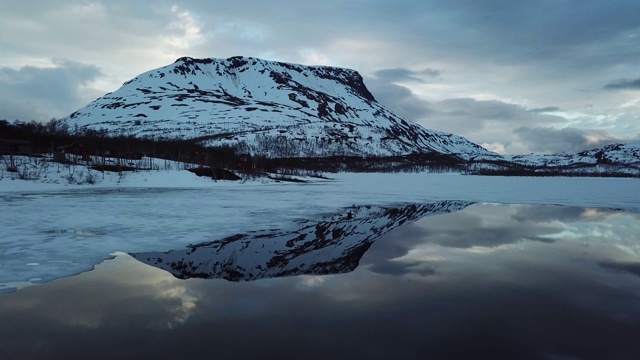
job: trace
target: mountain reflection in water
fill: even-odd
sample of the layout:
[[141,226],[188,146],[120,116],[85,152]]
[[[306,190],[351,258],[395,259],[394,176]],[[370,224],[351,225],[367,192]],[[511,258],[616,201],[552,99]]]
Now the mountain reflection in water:
[[222,239],[190,246],[186,249],[162,252],[153,252],[131,253],[133,257],[147,264],[167,270],[180,279],[195,278],[223,278],[231,281],[248,280],[297,275],[315,275],[345,273],[354,270],[362,257],[374,241],[396,228],[424,217],[461,210],[472,203],[457,201],[442,201],[423,204],[384,207],[378,206],[355,206],[345,209],[342,213],[319,220],[301,220],[295,230],[285,231],[264,231],[245,234],[239,234]]
[[[294,230],[251,233],[224,245],[213,242],[170,252],[158,264],[166,267],[172,274],[155,267],[157,253],[135,254],[155,266],[148,266],[123,253],[93,271],[0,296],[0,359],[120,358],[174,359],[195,356],[241,359],[271,358],[294,359],[636,359],[640,352],[640,242],[640,215],[620,211],[553,206],[473,204],[458,203],[461,210],[432,216],[422,205],[381,208],[357,207],[328,219],[300,223]],[[182,256],[201,254],[213,256],[208,264],[205,256],[186,259],[179,271],[168,265]],[[271,251],[268,256],[251,255],[249,238]],[[257,281],[179,280],[193,275]],[[343,229],[345,236],[333,236],[333,229]],[[225,265],[243,276],[225,272]],[[365,233],[365,228],[381,229],[377,232]],[[293,277],[295,267],[302,275]],[[319,275],[335,271],[340,275]]]

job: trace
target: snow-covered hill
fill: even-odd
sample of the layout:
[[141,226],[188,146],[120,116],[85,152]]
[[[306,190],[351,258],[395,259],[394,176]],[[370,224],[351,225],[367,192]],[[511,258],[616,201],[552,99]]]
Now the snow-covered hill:
[[247,281],[275,277],[299,275],[317,275],[343,273],[352,271],[357,267],[362,256],[377,239],[400,226],[427,216],[458,211],[470,205],[470,202],[456,201],[440,201],[434,202],[391,207],[373,206],[354,206],[347,209],[342,213],[319,221],[308,221],[300,222],[297,229],[292,231],[265,231],[236,235],[219,240],[190,246],[186,249],[163,252],[143,252],[130,255],[143,262],[168,271],[178,278],[222,278],[232,281]]
[[623,173],[640,175],[640,142],[632,142],[628,143],[613,144],[573,154],[545,155],[519,155],[504,158],[518,165],[541,170],[560,170],[568,174],[576,171],[601,173],[606,172]]
[[318,157],[338,155],[371,156],[391,156],[415,153],[429,153],[453,155],[463,160],[495,160],[501,157],[457,135],[425,129],[417,124],[397,116],[376,101],[364,84],[361,76],[354,70],[323,66],[306,66],[245,57],[234,57],[226,59],[198,59],[183,57],[170,65],[144,73],[125,83],[121,88],[98,99],[62,120],[72,131],[95,130],[110,136],[123,135],[172,139],[195,139],[208,146],[229,144],[240,145],[240,149],[250,153],[276,157]]
[[546,155],[519,155],[511,157],[510,160],[522,165],[533,166],[540,166],[553,167],[592,164],[640,164],[640,142],[633,142],[631,143],[617,144],[607,145],[603,147],[580,152],[576,154]]

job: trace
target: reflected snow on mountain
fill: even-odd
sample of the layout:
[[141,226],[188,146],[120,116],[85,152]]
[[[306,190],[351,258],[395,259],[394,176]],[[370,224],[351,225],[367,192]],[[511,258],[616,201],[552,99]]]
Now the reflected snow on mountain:
[[214,241],[191,245],[185,249],[161,252],[142,252],[130,254],[135,258],[145,263],[167,270],[179,278],[223,278],[230,281],[253,280],[265,278],[309,274],[317,275],[342,273],[353,271],[358,265],[361,258],[374,241],[398,227],[428,216],[462,210],[472,203],[459,201],[441,201],[422,204],[415,204],[391,206],[354,206],[344,209],[341,213],[318,220],[306,220],[298,222],[294,230],[268,230],[238,234]]

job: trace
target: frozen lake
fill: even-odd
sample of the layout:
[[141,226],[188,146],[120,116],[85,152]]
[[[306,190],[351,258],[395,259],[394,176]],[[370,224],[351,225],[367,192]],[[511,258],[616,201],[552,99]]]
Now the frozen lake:
[[211,345],[222,358],[256,358],[257,354],[299,359],[302,350],[307,358],[420,358],[466,358],[485,353],[492,358],[577,359],[630,358],[639,353],[635,338],[640,328],[640,181],[634,179],[570,178],[515,178],[417,174],[335,174],[333,179],[302,184],[218,183],[177,184],[131,183],[127,186],[26,187],[0,189],[0,358],[21,359],[44,358],[115,358],[165,358],[210,352]]
[[640,212],[640,182],[636,179],[479,177],[475,176],[417,174],[334,174],[334,179],[302,184],[219,183],[182,184],[145,187],[146,182],[135,183],[131,186],[76,186],[0,192],[0,226],[2,233],[0,240],[0,292],[9,292],[28,284],[43,282],[89,270],[115,252],[163,251],[183,247],[189,244],[211,241],[242,232],[287,227],[297,220],[313,218],[323,214],[332,214],[350,205],[381,205],[449,200],[511,204],[557,204],[584,207],[623,209],[632,212]]

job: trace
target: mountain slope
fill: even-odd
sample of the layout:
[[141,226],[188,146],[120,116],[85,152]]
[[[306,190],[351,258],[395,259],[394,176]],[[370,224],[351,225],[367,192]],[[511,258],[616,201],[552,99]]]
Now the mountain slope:
[[127,82],[119,89],[100,98],[62,120],[73,130],[84,131],[89,130],[102,132],[110,136],[123,135],[171,139],[194,139],[208,146],[233,145],[246,152],[274,157],[317,157],[339,155],[366,156],[390,156],[417,153],[429,153],[453,155],[463,160],[493,160],[501,157],[457,135],[429,130],[395,115],[377,102],[364,84],[361,76],[354,70],[323,66],[305,66],[245,57],[234,57],[226,59],[196,59],[185,57],[170,65],[144,73]]
[[178,278],[221,278],[232,281],[248,281],[266,278],[310,274],[314,275],[344,273],[352,271],[357,267],[362,256],[377,239],[400,226],[427,216],[458,211],[472,204],[460,201],[441,201],[422,204],[415,204],[393,207],[365,206],[354,206],[346,209],[343,213],[317,221],[303,221],[292,231],[265,231],[248,234],[240,234],[216,241],[193,245],[186,249],[163,252],[143,252],[130,254],[141,262],[169,271]]

